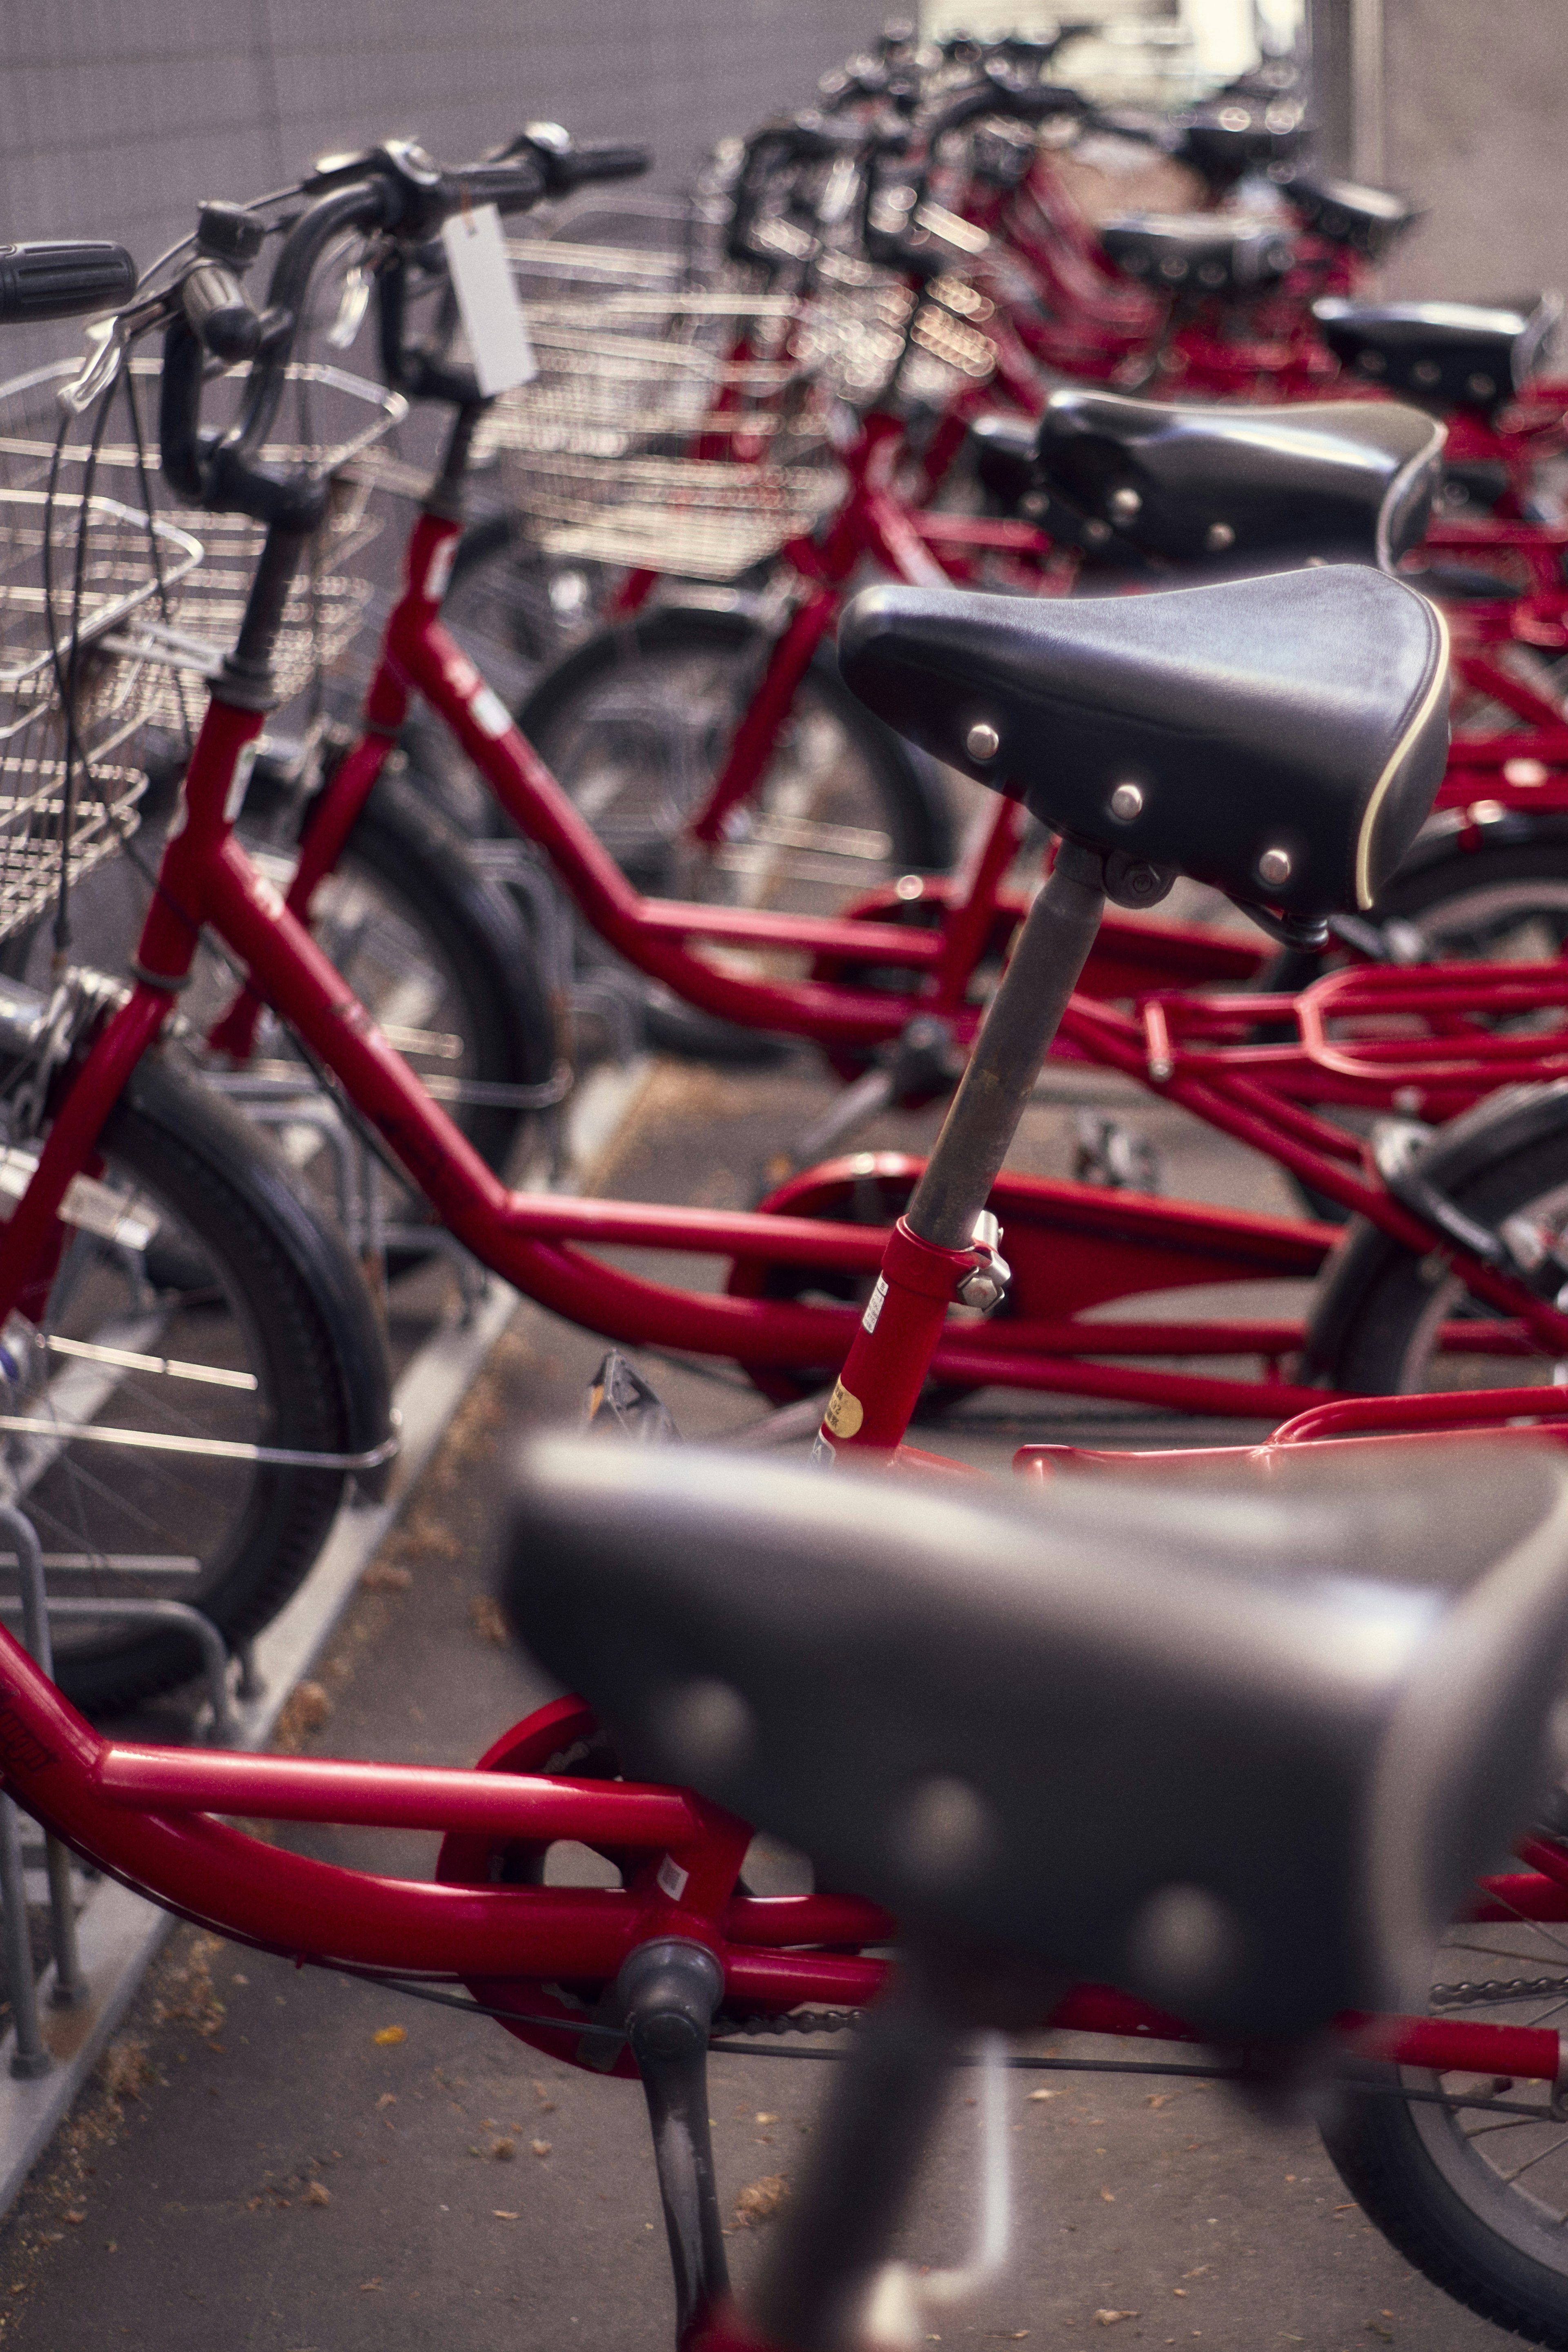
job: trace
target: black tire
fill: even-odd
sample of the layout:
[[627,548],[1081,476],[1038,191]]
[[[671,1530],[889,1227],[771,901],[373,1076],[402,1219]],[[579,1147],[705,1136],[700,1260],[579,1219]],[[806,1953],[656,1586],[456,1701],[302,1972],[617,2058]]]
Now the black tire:
[[1394,875],[1374,910],[1378,920],[1395,919],[1415,923],[1441,960],[1548,960],[1561,954],[1568,939],[1568,835],[1553,831],[1489,844],[1485,838],[1470,852],[1457,846]]
[[[637,887],[654,896],[748,897],[750,903],[826,912],[908,870],[945,870],[953,852],[952,826],[938,772],[860,704],[843,683],[831,647],[817,648],[755,804],[741,811],[738,838],[715,858],[693,855],[681,839],[685,819],[705,798],[719,760],[761,677],[773,638],[747,614],[670,605],[594,635],[542,679],[520,712],[520,724],[570,795],[587,805],[588,819]],[[775,808],[813,751],[826,772],[813,789],[826,795],[826,815],[782,816]],[[788,824],[797,840],[780,847],[780,837]],[[773,877],[759,886],[749,866]]]
[[[119,1241],[76,1230],[62,1257],[40,1328],[49,1339],[140,1355],[141,1366],[43,1349],[20,1409],[30,1415],[335,1454],[368,1451],[386,1433],[388,1383],[384,1345],[359,1273],[344,1246],[310,1209],[287,1165],[238,1114],[151,1056],[139,1067],[102,1132],[100,1179],[142,1223]],[[210,1617],[231,1644],[260,1632],[298,1587],[319,1554],[347,1483],[344,1471],[252,1464],[48,1438],[8,1440],[20,1504],[37,1527],[46,1555],[70,1561],[50,1579],[59,1595],[185,1600]],[[76,1704],[93,1712],[119,1711],[189,1679],[200,1655],[186,1634],[77,1622],[55,1627],[57,1678]],[[228,1385],[184,1376],[192,1370],[226,1375]],[[156,1368],[170,1360],[184,1369],[176,1378]]]
[[[530,1088],[548,1084],[556,1066],[554,1021],[527,929],[509,891],[477,870],[462,842],[401,775],[384,775],[350,835],[339,870],[347,879],[360,874],[374,883],[394,920],[417,942],[441,982],[462,1051],[455,1059],[405,1053],[426,1083],[449,1078]],[[535,1115],[524,1108],[456,1100],[444,1107],[490,1168],[504,1171]],[[343,973],[363,995],[352,969]]]
[[[1439,1388],[1522,1386],[1552,1381],[1550,1360],[1531,1356],[1443,1353],[1439,1337],[1444,1323],[1464,1316],[1475,1327],[1485,1320],[1484,1311],[1473,1306],[1439,1248],[1423,1255],[1408,1251],[1361,1220],[1353,1222],[1342,1243],[1310,1326],[1306,1352],[1309,1367],[1345,1391],[1403,1395]],[[1495,1153],[1441,1183],[1441,1190],[1464,1213],[1492,1231],[1519,1215],[1552,1236],[1568,1228],[1568,1128],[1558,1118],[1555,1131],[1501,1145]]]
[[[1396,919],[1416,927],[1432,959],[1446,961],[1549,961],[1562,954],[1568,940],[1568,833],[1544,828],[1527,837],[1482,842],[1471,851],[1450,842],[1440,853],[1427,853],[1393,877],[1371,918],[1380,923]],[[1295,994],[1323,975],[1328,964],[1311,950],[1284,950],[1271,961],[1261,985],[1276,992]],[[1345,1214],[1340,1205],[1295,1179],[1291,1180],[1309,1214],[1331,1223],[1343,1223]],[[1284,1029],[1259,1034],[1260,1042],[1294,1034]]]
[[[1325,2146],[1351,2196],[1400,2253],[1443,2292],[1489,2321],[1535,2344],[1568,2352],[1568,2125],[1551,2117],[1545,2084],[1500,2085],[1492,2079],[1390,2068],[1373,2077],[1374,2088],[1343,2088],[1321,2129]],[[1562,1974],[1562,1953],[1548,1931],[1528,1931],[1526,1939],[1439,1957],[1440,1976],[1468,1982]],[[1561,1996],[1457,2012],[1473,2021],[1556,2026]],[[1526,2110],[1517,2122],[1459,2104],[1467,2092]],[[1517,2164],[1529,2167],[1524,2179],[1511,2183],[1503,2176]]]

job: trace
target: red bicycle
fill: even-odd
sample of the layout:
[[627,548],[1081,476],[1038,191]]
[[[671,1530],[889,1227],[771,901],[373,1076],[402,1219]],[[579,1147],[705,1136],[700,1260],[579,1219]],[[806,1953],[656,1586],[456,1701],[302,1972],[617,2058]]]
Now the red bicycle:
[[[531,1638],[603,1693],[616,1730],[720,1797],[627,1779],[583,1700],[556,1700],[500,1738],[473,1773],[106,1742],[0,1635],[0,1765],[17,1801],[97,1865],[223,1935],[442,2000],[456,1996],[563,2061],[644,2080],[686,2343],[724,2342],[722,2244],[707,2137],[704,2055],[712,2040],[839,2021],[884,1990],[900,1912],[912,1955],[973,1934],[1033,1954],[1045,1973],[942,1964],[944,1981],[987,2024],[1079,2028],[1141,2042],[1241,2044],[1268,2080],[1295,2038],[1333,2018],[1335,2063],[1436,2071],[1433,2107],[1458,2145],[1474,2116],[1551,2136],[1562,2045],[1554,2029],[1412,2011],[1426,1942],[1528,1808],[1568,1609],[1560,1478],[1524,1460],[1500,1496],[1451,1453],[1389,1494],[1356,1475],[1367,1449],[1331,1449],[1343,1512],[1181,1495],[1057,1500],[1026,1525],[924,1482],[907,1498],[696,1466],[708,1519],[687,1509],[693,1465],[578,1452],[534,1474],[523,1611]],[[1149,850],[1241,887],[1288,841],[1290,873],[1270,883],[1301,913],[1321,912],[1401,853],[1442,768],[1442,644],[1428,607],[1392,582],[1328,570],[1294,576],[1273,664],[1258,662],[1268,590],[1236,589],[1182,621],[1187,684],[1138,707],[1172,615],[1146,599],[1100,670],[1089,727],[1029,785],[1075,842],[1030,912],[917,1201],[891,1240],[829,1414],[824,1448],[892,1450],[956,1285],[1001,1286],[995,1249],[973,1223],[1105,898],[1131,875],[1106,806],[1106,761],[1142,740],[1172,790],[1153,802]],[[1081,635],[1041,646],[1041,612],[1012,604],[952,613],[888,593],[859,608],[847,639],[852,677],[878,699],[927,671],[937,643],[1012,727],[1011,693],[1058,708],[1083,686]],[[231,1816],[419,1828],[443,1837],[435,1884],[380,1878],[291,1855],[227,1825]],[[925,1960],[912,1957],[860,2063],[900,2087],[895,2159],[872,2175],[863,2130],[843,2140],[868,2231],[879,2227],[930,2093],[887,2062]],[[1551,1936],[1568,1902],[1568,1863],[1549,1835],[1526,1844],[1527,1869],[1483,1880],[1477,1920]],[[745,1894],[742,1787],[821,1859],[831,1887],[769,1899]],[[287,269],[344,222],[407,218],[395,156],[315,199],[288,233]],[[858,2229],[844,2263],[812,2252],[786,2263],[795,2305],[766,2308],[773,2341],[815,2345],[861,2265]],[[1449,2196],[1497,2268],[1510,2225],[1487,2207],[1481,2156]],[[611,1859],[619,1886],[551,1884],[550,1847],[571,1839]],[[217,833],[228,891],[258,894],[197,789],[185,831]],[[358,1052],[379,1053],[300,941],[293,950]],[[712,1576],[713,1528],[754,1546],[756,1582]],[[1537,2306],[1562,2311],[1563,2260],[1531,2242]],[[792,1795],[752,1778],[790,1726]],[[1334,727],[1319,726],[1323,676],[1350,679]],[[164,865],[166,924],[197,866],[177,861]],[[903,1704],[940,1658],[949,1703]],[[856,1696],[814,1748],[840,1668]],[[1013,1840],[1022,1758],[1036,1843]],[[1179,790],[1184,756],[1213,767],[1206,795]],[[1391,2103],[1405,2124],[1429,2095],[1401,2077]],[[219,693],[208,728],[255,722]],[[944,2057],[948,2032],[920,2026],[913,2050]],[[622,1574],[633,1518],[640,1583]],[[1369,1522],[1389,1580],[1368,1575]],[[1362,659],[1374,610],[1384,658]],[[1121,1789],[1114,1826],[1090,1800]],[[127,1006],[103,1034],[128,1050]],[[801,1583],[803,1535],[823,1582]],[[1204,706],[1226,722],[1194,738]],[[814,2242],[821,2198],[801,2203]]]
[[[518,819],[550,848],[609,939],[696,1002],[858,1048],[898,1034],[905,1015],[897,995],[829,976],[796,982],[737,974],[707,959],[714,947],[810,952],[833,964],[939,971],[943,941],[886,924],[643,900],[629,886],[438,623],[438,596],[477,403],[462,386],[447,465],[411,541],[409,580],[369,702],[370,729],[321,802],[287,905],[233,838],[247,756],[265,725],[267,650],[286,589],[328,492],[324,480],[263,461],[289,360],[285,338],[269,339],[243,386],[241,414],[210,446],[201,438],[202,350],[180,289],[147,297],[141,317],[170,327],[163,389],[165,451],[177,496],[253,504],[270,520],[237,645],[218,679],[184,784],[183,820],[165,845],[127,997],[80,987],[51,1010],[16,995],[16,1098],[29,1108],[17,1204],[0,1241],[0,1308],[54,1332],[78,1179],[98,1183],[120,1103],[165,1066],[147,1050],[163,1037],[206,930],[250,973],[250,991],[216,1036],[243,1055],[257,1004],[268,1004],[464,1245],[547,1307],[616,1339],[737,1360],[766,1385],[830,1380],[843,1360],[882,1256],[881,1221],[899,1211],[921,1174],[914,1162],[827,1171],[815,1194],[752,1216],[509,1192],[385,1040],[298,914],[375,777],[416,686]],[[942,1335],[932,1376],[959,1390],[997,1381],[1279,1418],[1321,1392],[1281,1369],[1308,1337],[1299,1318],[1111,1321],[1097,1305],[1191,1284],[1313,1276],[1335,1239],[1326,1227],[1005,1178],[995,1194],[1018,1270],[1009,1312]],[[1442,1251],[1456,1311],[1434,1318],[1419,1283],[1400,1311],[1411,1378],[1426,1376],[1447,1347],[1519,1361],[1563,1354],[1567,1320],[1521,1242],[1476,1239],[1489,1211],[1463,1222],[1476,1170],[1508,1179],[1507,1234],[1528,1230],[1540,1160],[1553,1148],[1555,1096],[1525,1139],[1485,1127],[1465,1139],[1466,1160],[1374,1179],[1342,1130],[1287,1097],[1347,1099],[1347,1081],[1298,1052],[1247,1045],[1194,1054],[1168,1010],[1172,1092],[1367,1220],[1376,1240],[1346,1255],[1331,1327],[1313,1324],[1330,1377],[1362,1360],[1339,1347],[1363,1297],[1384,1332],[1386,1292]],[[143,1580],[160,1572],[211,1609],[279,1570],[268,1528],[384,1444],[384,1427],[331,1454],[269,1433],[268,1416],[310,1410],[307,1391],[271,1381],[244,1391],[261,1423],[237,1434],[239,1452],[187,1447],[182,1473],[218,1498],[197,1542],[164,1510],[156,1538],[86,1545],[98,1592],[116,1594],[116,1559],[138,1550]],[[395,236],[459,197],[461,184],[396,148],[361,160],[309,197],[282,236],[268,315],[298,314],[321,253],[353,230]],[[1038,658],[1087,627],[1122,633],[1281,593],[1269,583],[1184,597],[1065,604],[1006,600],[1040,636]],[[110,1412],[115,1383],[63,1396],[26,1388],[0,1423],[14,1437],[144,1454],[151,1469],[160,1450]],[[727,1288],[705,1294],[649,1281],[593,1254],[626,1244],[727,1261]],[[1151,1070],[1150,1029],[1090,1007],[1110,1057]],[[479,184],[526,202],[561,164],[543,149]],[[1374,573],[1323,572],[1337,593],[1369,598],[1367,626],[1406,593]],[[1164,1368],[1172,1359],[1263,1357],[1255,1381]],[[1398,1075],[1380,1066],[1352,1098],[1398,1107]],[[94,1343],[150,1359],[158,1324]],[[994,780],[995,761],[942,739],[939,749]],[[970,1035],[980,1011],[954,989],[955,1027]],[[1143,905],[1155,887],[1142,866],[1127,894]],[[122,1499],[100,1476],[92,1491],[107,1513]],[[208,1246],[221,1266],[236,1255],[219,1231]],[[1461,1293],[1485,1310],[1473,1322],[1458,1307]],[[1079,1238],[1071,1257],[1053,1247],[1063,1231]],[[309,1557],[288,1554],[290,1581]]]

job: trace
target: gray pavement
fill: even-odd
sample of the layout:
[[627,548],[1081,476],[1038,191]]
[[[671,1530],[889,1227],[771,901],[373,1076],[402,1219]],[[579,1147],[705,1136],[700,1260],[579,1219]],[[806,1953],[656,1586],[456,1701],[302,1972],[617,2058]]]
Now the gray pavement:
[[[672,2304],[639,2095],[542,2058],[492,2026],[181,1929],[0,2238],[0,2343],[6,2352],[520,2352],[591,2343],[600,2352],[668,2346]],[[959,2318],[932,2322],[931,2341],[1027,2341],[1086,2352],[1107,2329],[1153,2346],[1346,2352],[1392,2341],[1464,2352],[1503,2339],[1410,2273],[1345,2196],[1309,2124],[1267,2122],[1202,2081],[1046,2074],[1010,2078],[1007,2119],[1017,2167],[1016,2244],[1006,2279]],[[527,1305],[520,1310],[358,1596],[317,1676],[285,1716],[285,1738],[314,1752],[461,1764],[549,1693],[541,1673],[503,1642],[491,1603],[497,1506],[519,1435],[574,1414],[600,1344]],[[744,1201],[757,1166],[821,1104],[824,1084],[805,1062],[763,1075],[660,1066],[593,1176],[596,1188],[647,1197]],[[743,2279],[766,2238],[767,2219],[742,2219],[798,2174],[827,2068],[762,2056],[714,2060],[710,2104],[735,2269]],[[1213,1435],[1057,1400],[978,1400],[936,1444],[999,1467],[1022,1437],[1053,1432],[1094,1441]],[[939,2263],[962,2252],[973,2202],[976,2116],[960,2078],[910,2242],[917,2259]],[[1273,1177],[1157,1106],[1145,1118],[1182,1189],[1274,1206]],[[642,1359],[689,1438],[736,1432],[758,1418],[759,1400],[739,1381]],[[299,1831],[288,1842],[324,1858],[416,1875],[430,1871],[432,1841],[382,1833]],[[1063,1171],[1072,1150],[1072,1110],[1059,1100],[1033,1110],[1018,1162]],[[1058,2054],[1118,2055],[1107,2044],[1057,2041]],[[869,1140],[908,1140],[909,1122],[886,1122]]]

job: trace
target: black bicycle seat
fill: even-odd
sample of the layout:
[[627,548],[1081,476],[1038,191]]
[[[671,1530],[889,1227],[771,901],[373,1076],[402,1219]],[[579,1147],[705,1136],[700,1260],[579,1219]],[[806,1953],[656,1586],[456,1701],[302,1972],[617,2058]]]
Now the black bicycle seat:
[[1396,239],[1422,216],[1423,211],[1408,195],[1334,177],[1311,167],[1292,173],[1282,188],[1294,209],[1318,236],[1375,261],[1381,259]]
[[1034,419],[997,412],[972,418],[968,428],[980,481],[1005,509],[1016,509],[1035,486],[1037,425]]
[[1393,565],[1424,536],[1440,469],[1444,429],[1421,410],[1388,403],[1323,403],[1284,408],[1173,404],[1066,387],[1049,395],[1037,431],[1038,481],[1146,554],[1177,561],[1222,560],[1228,568],[1299,565],[1310,559]]
[[1296,257],[1291,237],[1276,223],[1200,213],[1190,215],[1134,215],[1104,222],[1096,234],[1108,258],[1128,278],[1159,290],[1202,295],[1257,291],[1286,276]]
[[1433,406],[1494,409],[1512,398],[1542,363],[1563,308],[1560,296],[1545,294],[1490,306],[1441,302],[1373,302],[1325,296],[1311,306],[1326,341],[1342,365],[1361,377]]
[[896,587],[862,591],[839,622],[839,664],[847,683],[879,717],[931,754],[1024,804],[1047,826],[1093,847],[1193,875],[1250,904],[1261,900],[1307,920],[1370,905],[1414,841],[1441,780],[1447,751],[1446,633],[1433,607],[1405,585],[1364,567],[1323,568],[1117,599],[1040,600]]
[[658,1455],[553,1439],[530,1449],[512,1528],[508,1604],[526,1646],[595,1706],[628,1771],[687,1784],[812,1854],[824,1884],[881,1900],[908,1924],[1136,1992],[1222,2039],[1302,2035],[1343,2011],[1420,2002],[1432,1948],[1470,1882],[1531,1820],[1563,1761],[1545,1753],[1568,1638],[1568,1467],[1556,1453],[1421,1447],[1390,1472],[1371,1450],[1278,1468],[1270,1479],[1062,1481],[1040,1493],[816,1471],[673,1449]]
[[1297,100],[1259,94],[1252,98],[1231,94],[1188,122],[1174,151],[1177,159],[1196,171],[1215,190],[1230,189],[1250,172],[1282,168],[1300,153],[1308,135],[1303,109]]

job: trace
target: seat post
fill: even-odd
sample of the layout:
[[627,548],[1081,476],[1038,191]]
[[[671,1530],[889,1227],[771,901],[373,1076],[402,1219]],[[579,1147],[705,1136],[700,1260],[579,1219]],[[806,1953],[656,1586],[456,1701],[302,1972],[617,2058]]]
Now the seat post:
[[1023,1112],[1094,942],[1106,902],[1104,863],[1100,854],[1064,841],[1051,873],[1029,910],[905,1218],[916,1236],[939,1249],[964,1250],[1014,1139]]
[[1095,852],[1068,842],[1026,917],[910,1207],[889,1235],[873,1302],[862,1318],[824,1416],[813,1459],[832,1461],[843,1447],[887,1454],[901,1445],[941,1338],[949,1305],[979,1269],[973,1257],[977,1223],[1097,934],[1107,895],[1105,861]]

